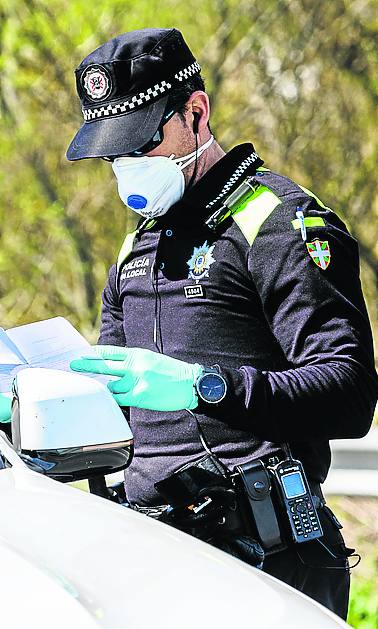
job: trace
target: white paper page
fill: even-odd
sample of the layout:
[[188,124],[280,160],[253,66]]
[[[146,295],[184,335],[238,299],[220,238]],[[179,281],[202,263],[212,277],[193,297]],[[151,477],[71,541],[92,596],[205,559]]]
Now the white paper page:
[[0,366],[5,365],[18,365],[26,362],[22,354],[8,336],[4,329],[0,327]]
[[90,344],[63,316],[50,319],[29,324],[9,329],[7,332],[8,337],[12,340],[22,353],[29,365],[52,367],[52,363],[60,356],[65,355],[73,351],[80,352],[74,357],[81,356],[80,350],[90,350]]
[[33,363],[33,367],[38,367],[68,371],[72,373],[76,373],[96,379],[106,385],[108,381],[119,379],[117,376],[108,376],[99,374],[83,372],[77,372],[70,369],[70,363],[72,360],[81,358],[84,354],[87,356],[96,355],[92,348],[89,344],[83,349],[69,351],[57,357],[49,359],[48,364],[44,361]]
[[[89,343],[63,316],[54,318],[17,327],[8,330],[7,334],[14,343],[19,347],[28,363],[11,369],[0,366],[0,393],[11,392],[13,380],[18,371],[27,367],[34,367],[54,369],[73,372],[70,368],[70,362],[74,359],[79,358],[83,355],[95,355]],[[92,377],[106,385],[111,380],[118,379],[114,376],[105,376],[98,374],[84,373],[87,377]]]

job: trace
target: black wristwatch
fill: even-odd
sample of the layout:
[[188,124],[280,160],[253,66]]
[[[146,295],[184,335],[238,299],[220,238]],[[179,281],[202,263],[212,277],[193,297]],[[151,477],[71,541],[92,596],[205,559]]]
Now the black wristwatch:
[[204,367],[204,370],[195,383],[195,388],[198,395],[205,402],[213,404],[218,403],[225,398],[227,390],[227,384],[224,378],[216,367]]

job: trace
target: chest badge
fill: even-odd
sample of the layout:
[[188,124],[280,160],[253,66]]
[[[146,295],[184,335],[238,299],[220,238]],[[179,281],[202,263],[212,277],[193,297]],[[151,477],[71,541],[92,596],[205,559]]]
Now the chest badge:
[[319,239],[315,239],[314,241],[306,243],[307,250],[314,263],[323,270],[327,269],[330,263],[331,256],[330,249],[328,241],[320,241]]
[[212,255],[215,245],[208,246],[207,239],[204,244],[198,247],[194,247],[193,253],[191,257],[187,262],[189,268],[188,279],[193,279],[197,284],[202,279],[209,276],[209,269],[211,264],[215,262],[215,258]]

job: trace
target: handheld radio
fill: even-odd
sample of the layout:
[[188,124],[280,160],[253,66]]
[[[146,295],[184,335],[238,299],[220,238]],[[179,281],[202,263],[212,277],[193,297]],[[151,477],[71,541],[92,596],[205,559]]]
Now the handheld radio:
[[287,515],[290,529],[293,540],[297,543],[301,543],[322,537],[323,533],[321,525],[314,504],[311,493],[301,462],[292,458],[291,457],[279,462],[275,457],[267,467],[271,475],[278,498],[284,511]]

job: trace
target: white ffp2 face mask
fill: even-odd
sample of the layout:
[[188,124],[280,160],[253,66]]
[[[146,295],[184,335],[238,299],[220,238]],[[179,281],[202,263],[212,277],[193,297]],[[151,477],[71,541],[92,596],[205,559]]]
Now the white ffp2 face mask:
[[151,157],[146,156],[138,157],[117,157],[112,164],[113,171],[117,179],[119,196],[126,206],[146,218],[155,218],[166,213],[171,206],[182,198],[185,188],[185,181],[182,170],[202,154],[213,142],[214,139],[212,135],[209,140],[197,150],[185,156],[176,159],[173,154],[169,158],[161,156]]

